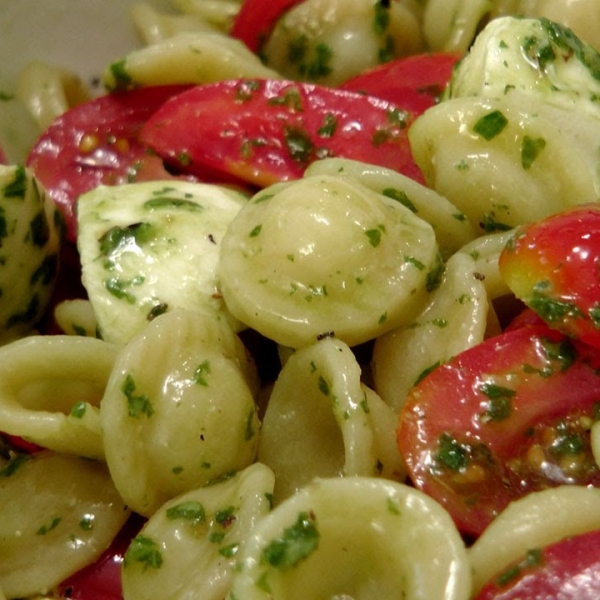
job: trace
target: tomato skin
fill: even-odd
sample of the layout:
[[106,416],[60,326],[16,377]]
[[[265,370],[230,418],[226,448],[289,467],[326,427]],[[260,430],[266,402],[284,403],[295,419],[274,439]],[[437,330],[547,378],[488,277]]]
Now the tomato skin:
[[391,103],[360,94],[312,84],[282,80],[242,80],[225,81],[196,87],[168,101],[147,121],[140,134],[140,139],[177,170],[199,176],[211,169],[262,187],[277,182],[301,177],[306,167],[315,160],[329,156],[345,157],[395,169],[420,181],[423,177],[412,157],[407,135],[408,128],[414,119],[414,115],[401,110]]
[[420,54],[398,59],[378,66],[354,77],[343,83],[339,88],[351,91],[362,92],[392,102],[406,110],[419,114],[436,104],[451,76],[454,67],[463,54],[454,52],[441,52]]
[[305,0],[244,0],[233,23],[230,35],[244,42],[249,49],[256,53],[260,51],[261,47],[278,20],[285,12],[304,1]]
[[600,348],[600,205],[592,204],[579,206],[522,227],[501,254],[499,262],[500,273],[513,293],[543,318],[546,323],[570,336]]
[[592,347],[572,340],[543,324],[525,326],[505,332],[466,351],[431,372],[412,389],[399,417],[397,441],[413,484],[443,504],[465,534],[479,535],[495,516],[513,500],[535,490],[562,484],[600,485],[600,472],[591,452],[588,429],[577,429],[595,418],[600,391],[600,352]]
[[551,598],[559,598],[563,600],[597,600],[600,596],[600,531],[593,531],[565,539],[540,549],[532,549],[522,560],[517,561],[483,587],[475,598],[477,600],[544,600]]
[[61,210],[65,220],[67,240],[76,240],[76,225],[75,204],[79,195],[102,184],[113,185],[126,182],[173,177],[164,169],[161,159],[149,154],[145,146],[138,141],[138,134],[141,126],[150,115],[171,96],[190,86],[177,85],[151,87],[105,95],[74,107],[56,119],[53,123],[38,139],[27,158],[26,163]]

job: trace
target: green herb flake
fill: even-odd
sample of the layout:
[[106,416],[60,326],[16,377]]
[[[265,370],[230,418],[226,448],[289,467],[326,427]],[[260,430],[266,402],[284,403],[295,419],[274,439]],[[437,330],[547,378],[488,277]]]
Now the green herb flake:
[[208,385],[207,377],[211,372],[211,368],[209,360],[204,360],[195,370],[193,376],[192,381],[196,384],[207,387]]
[[558,362],[560,366],[560,371],[564,372],[570,368],[577,360],[578,352],[575,346],[570,340],[566,339],[559,342],[554,342],[546,338],[541,339],[544,352],[549,360]]
[[57,517],[53,517],[49,523],[42,526],[36,531],[36,535],[45,535],[56,528],[60,523],[62,521],[61,517],[55,516]]
[[85,416],[87,409],[89,405],[86,401],[80,401],[74,404],[69,414],[71,417],[79,419],[83,418]]
[[198,501],[190,500],[170,507],[164,512],[168,520],[182,520],[187,521],[194,525],[198,525],[206,520],[205,510],[202,504]]
[[138,418],[143,415],[150,417],[154,414],[154,410],[148,398],[145,394],[135,395],[136,385],[132,375],[128,373],[121,387],[121,390],[127,399],[128,413],[129,417]]
[[95,519],[95,515],[91,514],[85,514],[79,522],[79,527],[84,531],[89,531],[93,530],[94,526]]
[[536,159],[546,146],[546,142],[544,138],[532,138],[529,136],[524,136],[521,146],[521,162],[523,170],[529,170]]
[[434,459],[438,466],[453,471],[459,471],[467,467],[469,463],[469,455],[468,450],[465,446],[461,444],[453,437],[447,433],[442,433],[439,438],[438,443],[438,451],[434,454]]
[[382,35],[389,28],[390,22],[390,6],[389,2],[377,2],[374,6],[373,30],[376,35]]
[[317,132],[320,137],[327,138],[331,138],[335,134],[338,124],[338,120],[334,114],[328,112],[325,116],[322,124],[319,128]]
[[512,411],[512,400],[516,394],[515,390],[506,387],[491,383],[485,383],[479,386],[479,391],[489,398],[487,409],[482,416],[484,421],[492,421],[496,422],[501,421],[509,417]]
[[413,203],[408,196],[405,191],[393,188],[386,188],[382,190],[382,194],[387,197],[392,199],[398,202],[416,214],[418,211],[416,207]]
[[330,387],[328,383],[321,374],[318,379],[318,388],[321,393],[326,396],[329,396],[330,392]]
[[0,477],[4,477],[4,478],[12,476],[24,463],[30,460],[32,456],[29,454],[17,454],[8,461],[0,470]]
[[123,227],[115,226],[111,228],[99,238],[99,249],[101,255],[110,258],[118,252],[121,252],[129,248],[142,246],[154,237],[153,227],[150,223],[140,222]]
[[114,62],[109,66],[109,70],[114,79],[114,84],[111,86],[110,91],[131,89],[133,87],[133,80],[126,67],[126,59],[121,59],[121,60]]
[[286,570],[295,567],[301,562],[309,557],[318,548],[320,535],[316,523],[316,519],[314,515],[308,512],[300,512],[294,524],[283,531],[281,536],[269,543],[262,551],[261,560],[280,570]]
[[27,175],[25,167],[19,165],[15,170],[15,175],[13,180],[4,187],[2,193],[5,198],[24,198],[27,188]]
[[158,569],[163,565],[163,560],[159,544],[151,538],[143,534],[139,534],[133,539],[124,557],[123,567],[128,568],[134,563],[140,563],[143,567],[143,571],[150,569]]
[[251,238],[255,238],[259,236],[261,232],[262,228],[262,225],[260,224],[256,226],[250,231],[249,236]]
[[488,141],[489,141],[500,134],[508,124],[507,118],[499,110],[495,110],[480,118],[475,124],[473,128],[474,132]]
[[382,232],[381,228],[366,230],[365,234],[367,237],[371,246],[376,248],[380,245]]
[[315,149],[309,133],[304,129],[297,126],[286,124],[284,127],[284,141],[289,154],[295,162],[303,165],[307,165],[313,160]]

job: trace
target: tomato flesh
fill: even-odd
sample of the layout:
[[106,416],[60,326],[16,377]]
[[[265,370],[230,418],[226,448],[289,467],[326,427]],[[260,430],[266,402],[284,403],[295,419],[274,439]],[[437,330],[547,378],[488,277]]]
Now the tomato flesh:
[[193,88],[168,101],[147,121],[140,134],[142,140],[177,171],[202,176],[209,169],[235,177],[250,184],[263,187],[276,182],[299,178],[312,161],[331,156],[344,157],[395,169],[422,182],[422,175],[412,157],[406,133],[415,116],[389,102],[356,93],[312,84],[281,80],[241,80],[225,81]]
[[501,254],[499,263],[500,273],[513,293],[543,318],[550,326],[587,343],[600,347],[600,205],[584,205],[552,216],[542,221],[523,226]]
[[600,596],[600,530],[574,536],[542,548],[529,550],[526,555],[505,569],[481,589],[475,600],[545,600],[549,598],[559,598],[563,600],[597,600]]
[[394,60],[364,72],[346,81],[339,88],[363,93],[390,101],[406,110],[419,114],[437,103],[451,76],[454,66],[462,55],[454,52],[442,52],[415,55]]
[[462,353],[430,373],[412,389],[399,417],[397,436],[399,449],[404,458],[413,483],[445,506],[465,534],[478,535],[509,502],[533,491],[563,484],[600,485],[600,472],[591,452],[589,429],[597,417],[600,394],[600,352],[593,347],[576,342],[542,324],[520,327],[490,339]]
[[113,185],[130,181],[172,178],[159,158],[148,153],[147,149],[138,139],[139,130],[148,117],[171,96],[182,91],[188,86],[177,86],[151,87],[105,95],[75,107],[58,117],[36,142],[27,159],[26,163],[57,204],[65,219],[67,238],[73,242],[76,238],[76,224],[75,203],[81,194],[102,184]]

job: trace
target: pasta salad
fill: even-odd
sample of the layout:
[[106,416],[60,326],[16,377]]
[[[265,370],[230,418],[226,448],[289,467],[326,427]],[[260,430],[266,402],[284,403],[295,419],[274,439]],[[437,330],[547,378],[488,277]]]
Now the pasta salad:
[[37,133],[24,157],[7,143],[0,162],[0,599],[178,600],[375,599],[480,600],[559,597],[596,598],[600,592],[600,557],[595,549],[600,529],[600,293],[599,268],[600,10],[592,0],[569,3],[490,0],[172,0],[160,8],[149,2],[133,3],[130,16],[140,42],[106,64],[92,83],[67,67],[37,60],[21,69],[13,89],[0,90],[6,105],[26,112]]

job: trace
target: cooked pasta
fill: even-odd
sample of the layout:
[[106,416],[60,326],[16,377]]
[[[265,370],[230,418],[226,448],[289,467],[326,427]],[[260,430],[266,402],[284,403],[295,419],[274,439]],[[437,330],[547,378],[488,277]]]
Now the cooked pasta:
[[205,487],[190,491],[167,502],[156,511],[133,540],[124,558],[123,575],[123,600],[151,600],[158,597],[164,600],[199,597],[205,600],[223,600],[228,594],[236,565],[238,553],[252,533],[254,527],[271,509],[270,497],[273,491],[274,478],[272,472],[262,464],[256,463],[230,477]]
[[298,351],[287,360],[272,390],[263,420],[259,445],[258,458],[273,470],[275,477],[275,504],[290,496],[316,477],[363,476],[384,476],[401,480],[406,476],[397,449],[393,455],[377,445],[395,435],[396,415],[374,393],[368,394],[361,382],[361,371],[354,355],[347,345],[333,338],[326,338],[313,345]]
[[485,337],[489,305],[485,287],[477,273],[474,260],[465,253],[457,253],[447,262],[444,278],[421,314],[411,323],[378,337],[374,345],[372,367],[376,391],[396,413],[401,408],[411,387],[430,370],[462,351],[482,341]]
[[0,348],[0,421],[3,432],[24,438],[45,448],[90,458],[104,459],[104,451],[99,410],[99,405],[116,358],[116,347],[93,337],[58,336],[31,336],[13,342]]
[[313,343],[321,336],[331,333],[350,346],[366,341],[409,321],[414,316],[434,285],[440,266],[438,247],[432,228],[403,205],[352,180],[326,175],[312,175],[294,182],[265,189],[254,196],[232,221],[223,240],[220,265],[221,291],[229,309],[239,320],[281,344],[296,348]]
[[412,488],[399,483],[374,478],[348,477],[315,480],[278,506],[254,527],[253,533],[241,549],[240,564],[234,575],[232,597],[248,600],[279,598],[288,600],[323,597],[332,598],[388,598],[466,600],[470,597],[470,572],[464,544],[446,512],[428,497]]
[[103,76],[104,83],[108,90],[129,89],[146,85],[177,84],[181,83],[198,84],[242,77],[259,78],[280,78],[277,72],[263,65],[259,58],[248,50],[243,43],[218,32],[180,32],[161,41],[133,51],[123,58],[109,65]]
[[0,586],[7,598],[20,598],[39,593],[46,593],[62,581],[99,557],[122,527],[130,512],[119,496],[104,464],[58,453],[42,452],[29,457],[19,456],[0,468],[0,504],[2,511],[0,522]]
[[415,53],[423,48],[418,20],[411,10],[399,2],[387,3],[364,0],[307,0],[290,9],[278,22],[261,50],[267,65],[290,78],[335,85],[366,69],[400,56]]
[[229,473],[246,467],[255,459],[259,427],[254,400],[256,380],[242,344],[224,321],[187,311],[173,311],[158,317],[126,345],[118,355],[101,403],[101,414],[106,460],[118,491],[132,509],[143,515],[150,516],[165,502],[182,493],[195,489]]

